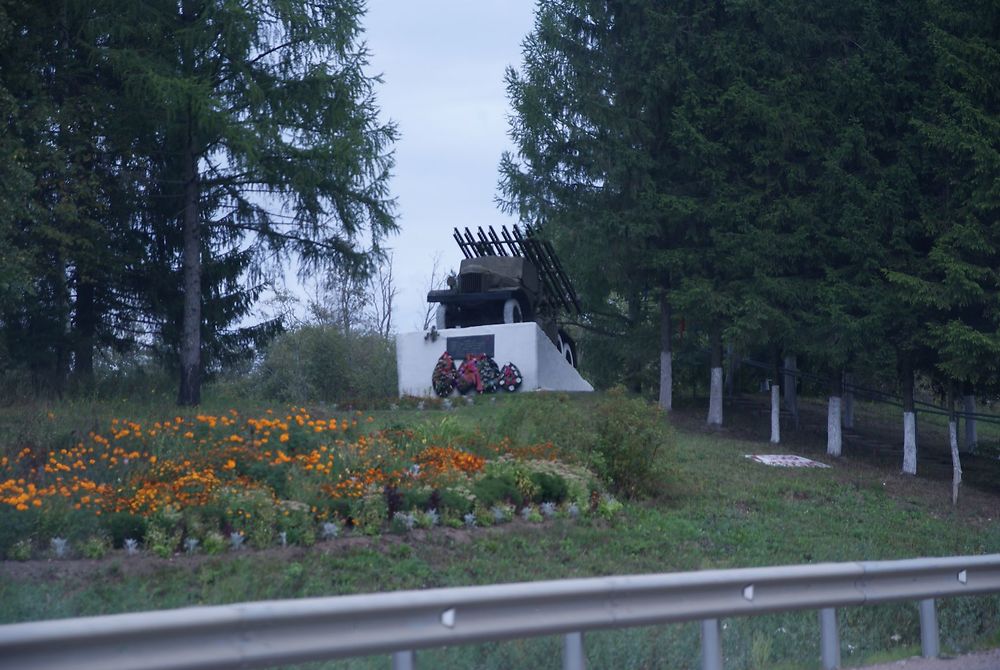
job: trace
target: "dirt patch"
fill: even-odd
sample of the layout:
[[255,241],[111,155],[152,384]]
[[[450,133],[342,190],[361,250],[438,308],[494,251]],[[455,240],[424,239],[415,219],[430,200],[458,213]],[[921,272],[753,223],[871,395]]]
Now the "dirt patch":
[[182,569],[194,572],[207,562],[227,562],[250,556],[255,560],[292,563],[313,552],[329,555],[339,555],[363,549],[371,549],[388,554],[399,545],[445,547],[469,544],[479,539],[504,535],[514,532],[529,532],[544,525],[515,519],[506,524],[483,528],[460,528],[440,527],[432,529],[416,529],[406,534],[385,534],[377,536],[348,535],[318,543],[312,547],[293,546],[264,549],[245,549],[216,555],[194,554],[178,554],[166,559],[143,552],[128,556],[124,550],[114,550],[102,559],[54,559],[19,561],[0,561],[0,577],[14,581],[43,581],[80,582],[99,574],[124,577],[146,576],[170,569]]

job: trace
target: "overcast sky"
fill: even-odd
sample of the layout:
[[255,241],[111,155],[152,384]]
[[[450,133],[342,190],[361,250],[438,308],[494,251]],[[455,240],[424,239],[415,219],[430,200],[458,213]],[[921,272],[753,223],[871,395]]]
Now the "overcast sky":
[[503,79],[506,66],[520,67],[521,43],[533,25],[534,0],[369,0],[364,26],[371,57],[370,73],[381,73],[385,82],[377,88],[377,97],[383,116],[396,122],[400,133],[391,188],[398,201],[400,233],[389,240],[393,255],[397,289],[395,328],[399,333],[418,329],[422,321],[428,281],[434,254],[441,253],[442,269],[456,268],[462,255],[451,236],[452,227],[509,224],[517,222],[498,211],[495,202],[500,154],[511,145],[507,136],[509,108]]

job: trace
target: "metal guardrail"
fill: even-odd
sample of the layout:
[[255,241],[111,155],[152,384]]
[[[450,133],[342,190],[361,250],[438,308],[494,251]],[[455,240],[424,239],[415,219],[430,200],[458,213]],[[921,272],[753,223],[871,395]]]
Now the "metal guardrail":
[[1000,592],[1000,555],[787,566],[535,582],[295,600],[272,601],[26,623],[0,626],[0,668],[23,670],[107,670],[140,668],[144,670],[189,670],[195,668],[253,668],[392,652],[394,669],[414,667],[414,649],[565,633],[564,669],[584,669],[583,631],[702,620],[702,667],[711,670],[722,668],[719,618],[806,609],[820,609],[823,663],[827,669],[840,666],[835,608],[903,600],[921,600],[921,630],[925,655],[937,656],[937,628],[933,598]]

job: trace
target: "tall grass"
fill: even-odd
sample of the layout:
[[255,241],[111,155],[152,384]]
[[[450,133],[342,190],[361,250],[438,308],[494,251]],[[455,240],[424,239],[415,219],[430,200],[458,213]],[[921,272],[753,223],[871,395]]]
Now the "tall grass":
[[[644,450],[652,477],[653,497],[627,502],[623,514],[608,521],[598,517],[445,533],[377,538],[349,545],[332,540],[312,549],[297,548],[195,561],[136,559],[120,555],[93,565],[0,563],[0,622],[214,603],[603,575],[1000,552],[1000,527],[995,523],[996,497],[970,490],[957,509],[939,484],[840,458],[827,470],[769,469],[744,457],[770,447],[714,434],[645,427],[629,433],[632,423],[647,421],[647,406],[628,396],[525,394],[446,411],[389,410],[375,413],[375,426],[410,427],[416,439],[452,441],[474,438],[485,444],[507,436],[515,446],[549,439],[565,458],[593,463],[609,441],[602,436],[601,408],[619,407],[624,420],[615,428]],[[725,620],[723,640],[727,668],[818,668],[818,615],[809,611]],[[584,639],[591,667],[700,667],[698,633],[695,623],[590,633]],[[920,641],[916,603],[841,609],[841,636],[845,666],[911,655]],[[419,652],[421,667],[559,668],[560,639],[551,637]],[[1000,608],[996,596],[940,600],[941,640],[946,653],[964,652],[980,644],[996,643]],[[40,425],[20,429],[38,439],[58,439],[69,430],[61,407],[52,407],[57,419],[49,425],[45,407],[37,407],[29,418]],[[329,668],[385,668],[385,656],[307,666]],[[86,424],[86,410],[75,417]]]

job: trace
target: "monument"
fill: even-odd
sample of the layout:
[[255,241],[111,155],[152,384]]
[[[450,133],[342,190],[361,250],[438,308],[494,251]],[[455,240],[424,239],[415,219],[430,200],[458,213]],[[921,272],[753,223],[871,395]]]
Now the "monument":
[[449,277],[448,288],[429,292],[428,302],[437,303],[436,322],[430,331],[397,335],[397,364],[400,395],[423,396],[537,390],[593,391],[593,387],[576,372],[577,356],[575,341],[557,324],[561,314],[580,311],[578,298],[550,243],[539,238],[530,228],[524,233],[515,225],[511,231],[479,228],[475,237],[469,229],[452,233],[464,256],[457,276]]

